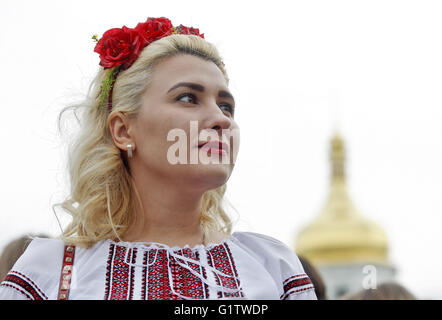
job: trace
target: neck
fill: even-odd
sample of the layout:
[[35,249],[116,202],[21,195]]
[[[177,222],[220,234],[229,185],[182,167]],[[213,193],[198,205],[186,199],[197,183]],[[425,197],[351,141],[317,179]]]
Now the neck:
[[[171,246],[182,246],[187,245],[192,246],[202,243],[204,238],[203,230],[200,221],[203,192],[192,191],[176,183],[176,181],[169,182],[154,176],[146,174],[143,178],[138,174],[134,176],[134,182],[139,194],[142,208],[137,204],[136,218],[138,222],[130,226],[123,239],[125,241],[159,242]],[[135,200],[138,204],[138,200],[135,194]]]

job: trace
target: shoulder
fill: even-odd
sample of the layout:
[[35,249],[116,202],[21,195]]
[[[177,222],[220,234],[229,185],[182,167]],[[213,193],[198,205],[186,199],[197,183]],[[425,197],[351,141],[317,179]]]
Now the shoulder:
[[61,267],[65,244],[63,240],[44,238],[34,238],[29,245],[23,254],[14,265],[13,270],[23,271],[35,273],[36,272],[47,274],[52,273],[56,267],[62,268]]
[[274,245],[285,245],[283,242],[273,237],[264,234],[252,232],[239,231],[232,233],[232,236],[238,239],[244,240],[247,241],[262,241],[267,243],[271,243]]
[[54,291],[58,289],[58,284],[61,268],[65,243],[61,240],[42,238],[34,238],[25,251],[16,262],[3,281],[0,286],[2,290],[1,295],[7,291],[14,295],[18,295],[28,299],[39,300],[51,299]]
[[273,237],[266,235],[258,233],[250,232],[234,232],[231,238],[245,247],[249,248],[255,252],[260,254],[265,260],[269,253],[271,257],[276,256],[288,257],[298,261],[297,265],[301,265],[296,255],[286,244],[279,240]]
[[259,233],[249,232],[234,232],[231,239],[239,246],[263,265],[264,265],[275,281],[280,287],[281,299],[316,299],[314,292],[314,287],[309,277],[305,272],[300,260],[293,250],[283,242],[273,237]]

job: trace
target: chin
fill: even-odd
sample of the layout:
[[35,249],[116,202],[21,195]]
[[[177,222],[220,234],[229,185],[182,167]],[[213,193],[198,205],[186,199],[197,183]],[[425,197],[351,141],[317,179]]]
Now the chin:
[[192,169],[192,173],[190,174],[191,178],[189,177],[195,184],[192,185],[200,185],[204,189],[208,190],[215,189],[225,184],[228,180],[231,174],[232,170],[230,165],[212,164],[206,165],[199,165]]

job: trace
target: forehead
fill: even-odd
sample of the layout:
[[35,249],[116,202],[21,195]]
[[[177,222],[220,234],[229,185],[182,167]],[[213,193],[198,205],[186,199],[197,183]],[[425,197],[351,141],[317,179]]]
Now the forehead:
[[152,87],[155,87],[163,92],[165,92],[171,87],[178,82],[195,82],[208,87],[215,87],[218,89],[227,89],[226,79],[221,71],[214,62],[205,60],[201,58],[193,55],[185,54],[169,57],[168,57],[158,63],[153,70]]

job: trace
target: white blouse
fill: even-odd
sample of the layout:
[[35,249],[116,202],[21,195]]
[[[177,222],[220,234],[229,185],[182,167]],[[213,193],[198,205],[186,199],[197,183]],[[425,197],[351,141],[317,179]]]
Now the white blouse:
[[[299,259],[293,251],[280,241],[265,235],[249,232],[234,232],[231,236],[220,243],[214,244],[178,247],[169,247],[163,244],[148,242],[115,242],[111,240],[99,241],[89,249],[76,247],[73,260],[69,299],[107,299],[111,300],[152,299],[168,300],[191,299],[316,299],[313,284],[304,271]],[[62,240],[39,238],[35,237],[0,285],[0,299],[57,299],[65,244]]]

